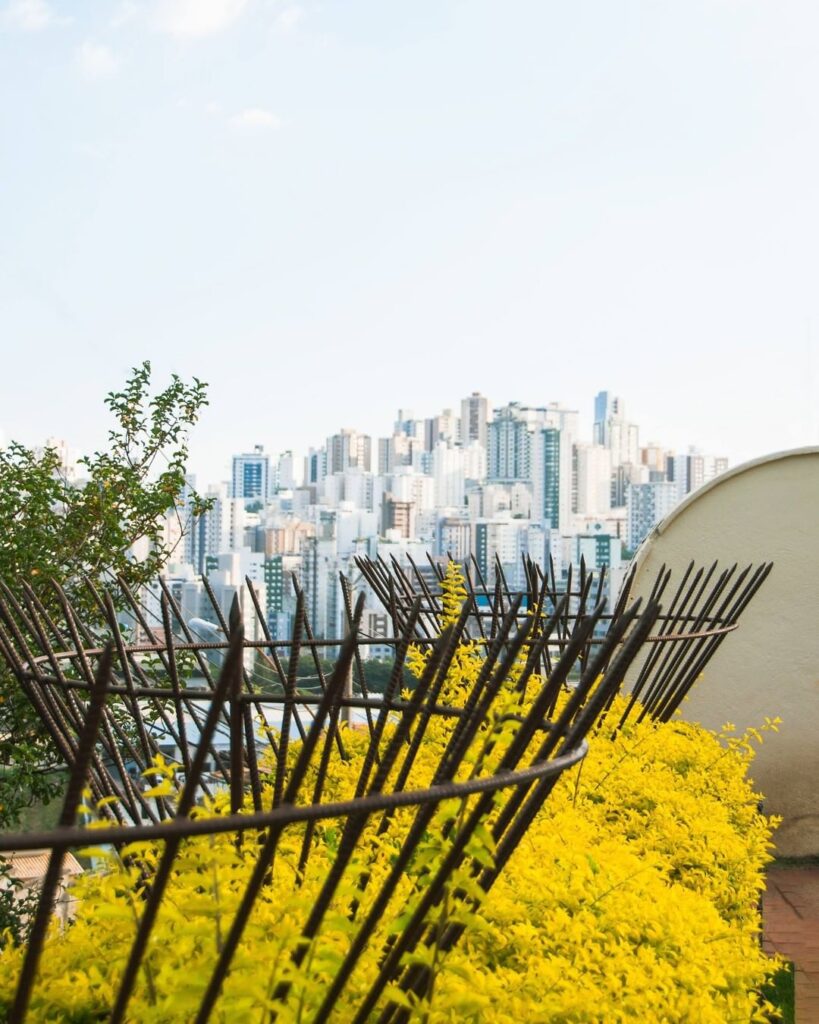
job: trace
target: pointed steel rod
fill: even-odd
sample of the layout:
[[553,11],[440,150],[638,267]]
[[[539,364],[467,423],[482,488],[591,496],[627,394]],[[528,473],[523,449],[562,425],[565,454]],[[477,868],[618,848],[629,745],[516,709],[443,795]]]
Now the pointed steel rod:
[[[110,1024],[120,1024],[124,1017],[137,976],[160,906],[181,841],[181,837],[171,836],[165,840],[165,846],[152,879],[144,907],[112,1010]],[[179,820],[187,818],[194,805],[199,781],[223,705],[236,676],[241,677],[243,652],[242,647],[243,632],[240,624],[231,640],[231,646],[222,668],[190,771],[186,778],[178,803],[175,818]]]
[[[269,828],[237,910],[227,934],[195,1019],[195,1024],[204,1024],[208,1021],[258,895],[273,861],[284,826],[280,825]],[[283,804],[294,804],[333,702],[338,699],[343,688],[347,672],[352,662],[353,650],[363,608],[364,594],[358,599],[350,632],[344,642],[335,668],[304,743],[301,747],[294,769],[284,793]]]
[[[53,912],[53,902],[59,884],[66,847],[60,844],[52,848],[16,989],[14,1000],[8,1016],[9,1024],[22,1024],[25,1018],[49,921]],[[77,755],[73,764],[58,823],[58,830],[70,828],[74,824],[94,746],[107,693],[107,686],[111,670],[113,644],[109,645],[99,664],[85,726],[79,742]]]

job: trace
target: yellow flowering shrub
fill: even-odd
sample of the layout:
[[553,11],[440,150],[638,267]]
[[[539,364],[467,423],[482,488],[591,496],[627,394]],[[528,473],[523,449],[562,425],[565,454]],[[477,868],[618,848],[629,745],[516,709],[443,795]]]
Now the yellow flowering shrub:
[[562,780],[542,815],[524,839],[481,910],[487,927],[470,934],[449,958],[439,990],[438,1019],[457,1021],[463,992],[468,992],[474,1020],[563,1022],[676,1021],[714,1022],[766,1020],[756,994],[772,967],[760,948],[758,902],[770,845],[771,823],[757,811],[757,799],[746,776],[749,753],[737,750],[726,753],[719,739],[697,726],[677,722],[663,725],[646,722],[625,728],[615,739],[598,734],[585,761]]
[[[753,752],[749,737],[734,738],[728,729],[718,736],[684,722],[628,724],[614,736],[605,720],[590,738],[590,753],[565,774],[479,909],[457,902],[457,886],[468,888],[470,879],[457,871],[447,895],[447,918],[467,925],[459,945],[438,960],[435,949],[418,951],[419,960],[435,958],[433,998],[409,1001],[412,1019],[429,1024],[472,1022],[561,1024],[632,1021],[723,1023],[767,1020],[758,993],[772,966],[759,947],[758,902],[770,846],[771,823],[760,812],[747,771]],[[302,874],[298,872],[305,827],[292,825],[283,833],[271,878],[261,892],[226,980],[214,1021],[267,1021],[280,986],[290,985],[286,1003],[276,1005],[276,1022],[311,1022],[347,950],[354,930],[350,907],[356,906],[359,921],[399,851],[414,809],[396,810],[389,828],[378,834],[378,816],[369,823],[317,938],[305,944],[300,929],[338,851],[341,823],[324,822],[315,827],[313,852]],[[231,834],[190,838],[180,848],[129,1007],[128,1020],[145,1024],[191,1020],[258,854],[257,833],[248,830],[239,844]],[[29,1020],[83,1022],[106,1019],[136,930],[145,880],[161,853],[161,844],[135,843],[105,869],[87,873],[76,881],[77,919],[61,934],[55,923],[46,941]],[[447,830],[464,805],[451,799],[441,805],[364,955],[338,1000],[332,1019],[346,1024],[377,974],[379,949],[407,920],[441,858]],[[369,739],[368,733],[344,730],[345,759],[334,746],[323,800],[347,799],[353,793]],[[420,789],[429,783],[452,728],[450,719],[433,718],[407,784]],[[461,644],[440,697],[457,705],[481,668],[481,647]],[[24,951],[10,943],[0,955],[0,1008],[9,1007]],[[463,596],[456,570],[450,570],[445,586],[444,623],[457,616]],[[485,828],[474,838],[471,855],[491,862],[492,839]],[[461,772],[492,768],[479,751],[487,738],[484,731]],[[228,811],[224,794],[198,808],[196,814],[219,815]],[[505,748],[498,721],[486,724],[498,739],[492,760]],[[173,770],[159,761],[153,770],[169,784]],[[427,656],[417,649],[410,660],[419,673]],[[521,700],[511,684],[504,696],[510,705]],[[617,703],[608,722],[618,721],[622,707]]]

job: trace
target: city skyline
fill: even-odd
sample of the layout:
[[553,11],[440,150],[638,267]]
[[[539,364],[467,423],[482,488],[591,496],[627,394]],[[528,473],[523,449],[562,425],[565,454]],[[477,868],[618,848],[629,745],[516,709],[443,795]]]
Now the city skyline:
[[[314,434],[303,451],[289,444],[271,444],[263,436],[256,436],[233,448],[222,466],[213,474],[203,473],[190,457],[187,472],[196,478],[198,488],[225,484],[234,492],[237,485],[237,466],[247,458],[251,461],[262,451],[267,458],[276,459],[283,455],[292,455],[297,485],[301,482],[309,452],[320,449],[325,443],[345,432],[350,432],[370,439],[375,445],[372,451],[372,472],[377,472],[378,457],[377,448],[378,441],[392,436],[399,424],[402,413],[407,422],[430,423],[450,413],[457,422],[459,433],[456,444],[461,445],[464,441],[461,413],[469,400],[476,398],[486,404],[489,423],[493,420],[496,409],[506,409],[517,406],[527,409],[557,409],[577,414],[580,429],[572,439],[584,446],[610,445],[610,438],[596,435],[596,421],[599,415],[598,404],[603,396],[612,397],[621,416],[639,431],[639,447],[657,449],[672,454],[703,453],[707,448],[692,437],[679,447],[665,443],[664,437],[649,437],[632,415],[629,400],[606,389],[590,397],[585,405],[593,410],[589,415],[560,401],[528,402],[511,399],[494,403],[491,397],[473,390],[458,400],[438,410],[416,409],[398,405],[391,421],[371,434],[351,422],[337,424],[324,435]],[[51,442],[57,442],[69,463],[85,452],[68,436],[54,436],[33,441],[33,446],[39,447]],[[732,467],[738,465],[722,449],[717,449]],[[0,445],[19,438],[4,438],[0,435]],[[191,436],[191,450],[195,449],[195,427]],[[488,448],[486,433],[480,438],[484,448]],[[271,489],[267,486],[262,489],[269,493]]]
[[[580,437],[578,412],[555,403],[529,407],[515,401],[493,408],[488,398],[475,391],[459,401],[458,415],[451,406],[423,419],[407,408],[398,409],[389,435],[375,438],[344,427],[307,452],[302,476],[293,452],[267,452],[261,444],[233,454],[230,480],[211,485],[191,478],[164,523],[165,542],[174,555],[163,571],[190,614],[198,621],[206,579],[226,608],[244,580],[251,580],[273,635],[284,635],[292,623],[296,587],[302,588],[319,636],[335,635],[344,613],[338,576],[356,573],[360,556],[403,565],[452,558],[472,566],[482,580],[492,581],[500,570],[509,584],[520,589],[530,560],[567,584],[573,563],[608,572],[607,588],[620,587],[632,556],[656,525],[690,494],[729,469],[726,457],[696,451],[674,453],[656,444],[643,445],[623,397],[604,390],[595,394],[592,443]],[[184,509],[191,509],[192,487],[206,500],[206,510],[186,531]]]
[[[529,409],[557,409],[577,414],[581,428],[574,440],[585,446],[610,446],[610,438],[595,435],[596,412],[586,418],[580,409],[574,409],[559,401],[529,403],[511,399],[494,404],[490,397],[474,390],[460,400],[437,411],[412,409],[404,406],[397,406],[391,429],[384,428],[372,433],[359,429],[355,423],[340,423],[324,437],[315,437],[304,451],[288,445],[270,446],[259,437],[244,448],[233,450],[220,477],[202,477],[191,463],[190,470],[200,483],[208,485],[226,483],[235,487],[237,459],[253,458],[253,454],[263,452],[272,459],[285,455],[292,455],[297,482],[302,476],[304,467],[310,451],[317,450],[332,439],[348,432],[367,438],[376,445],[382,439],[388,439],[399,425],[402,415],[407,422],[430,423],[449,414],[458,422],[459,434],[455,444],[465,446],[471,438],[465,437],[461,413],[470,398],[477,398],[488,405],[488,421],[493,421],[495,409],[505,409],[517,406]],[[662,437],[648,437],[640,434],[639,447],[657,449],[675,455],[702,454],[706,449],[693,438],[679,447],[665,443]],[[631,425],[639,430],[641,424],[633,422],[628,401],[610,391],[600,391],[587,404],[595,408],[601,396],[611,396],[620,406],[623,416]],[[373,473],[377,473],[378,455],[374,447],[371,461]],[[480,442],[488,450],[487,436],[485,432]],[[736,464],[720,450],[731,465]]]
[[[437,410],[424,407],[415,409],[406,403],[393,406],[393,417],[369,431],[359,424],[359,420],[376,418],[371,414],[356,418],[352,415],[340,422],[331,422],[327,416],[327,427],[323,431],[315,418],[306,426],[295,424],[290,435],[280,432],[281,440],[272,439],[270,430],[262,424],[250,427],[248,433],[232,442],[221,438],[215,443],[204,439],[203,422],[198,423],[191,432],[188,470],[207,485],[230,481],[232,459],[237,452],[250,452],[259,444],[272,456],[289,450],[301,462],[308,450],[340,430],[351,429],[373,438],[387,436],[389,426],[398,410],[407,409],[421,419],[427,419],[451,408],[457,415],[461,400],[453,400]],[[669,440],[670,431],[664,431],[661,425],[655,433],[645,429],[637,414],[632,415],[633,404],[629,395],[625,399],[630,419],[639,422],[641,445],[654,445],[683,454],[690,449],[719,452],[727,457],[732,467],[789,448],[819,446],[819,437],[797,436],[784,448],[755,449],[749,445],[710,444],[698,435],[676,432],[680,439],[677,445]],[[96,418],[88,418],[82,431],[58,429],[45,433],[13,433],[0,420],[0,447],[14,440],[34,448],[41,446],[50,438],[66,443],[73,457],[104,445],[108,423],[100,395]],[[498,407],[513,404],[535,407],[556,404],[578,411],[581,428],[579,440],[585,443],[597,443],[593,432],[595,395],[591,393],[577,404],[562,401],[559,397],[528,402],[513,397],[497,403]],[[209,407],[203,410],[204,427],[213,413],[214,389],[211,385]],[[287,443],[291,438],[301,438],[301,443]],[[490,410],[495,408],[491,396],[483,395],[490,401]],[[159,384],[160,376],[155,370],[154,378]],[[120,385],[120,381],[111,383],[111,388]],[[84,445],[80,440],[83,435],[88,439]],[[465,394],[484,394],[474,390]]]

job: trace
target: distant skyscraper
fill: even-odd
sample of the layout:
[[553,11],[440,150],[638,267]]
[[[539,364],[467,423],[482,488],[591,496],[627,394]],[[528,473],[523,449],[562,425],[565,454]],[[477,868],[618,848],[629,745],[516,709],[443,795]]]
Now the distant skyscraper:
[[327,474],[327,452],[325,448],[316,449],[310,448],[305,460],[304,482],[305,486],[316,486],[321,484]]
[[621,400],[607,391],[601,391],[594,398],[593,443],[609,447],[610,440],[608,430],[610,420],[621,413]]
[[437,554],[442,555],[449,555],[454,559],[460,561],[467,559],[471,553],[472,533],[472,527],[468,517],[441,517],[437,525]]
[[489,428],[488,481],[509,483],[528,482],[532,488],[532,518],[537,522],[548,522],[553,530],[568,529],[572,510],[572,448],[577,435],[578,412],[553,404],[541,407],[528,407],[515,402],[496,410]]
[[665,448],[655,442],[650,442],[639,450],[642,464],[648,466],[651,473],[658,475],[652,479],[658,480],[667,478],[668,467],[667,462],[669,454]]
[[695,490],[728,468],[728,459],[723,457],[706,456],[692,446],[688,453],[674,456],[672,462],[672,478],[676,487],[677,499],[681,500],[689,493]]
[[567,533],[570,527],[573,506],[574,478],[573,453],[579,432],[579,412],[565,408],[554,402],[548,404],[544,410],[537,410],[542,416],[543,426],[559,430],[560,436],[559,495],[559,520],[561,532]]
[[627,528],[626,545],[631,551],[635,551],[652,529],[673,510],[677,503],[677,491],[674,482],[664,481],[651,483],[631,484],[626,489]]
[[382,528],[384,532],[391,529],[398,531],[401,537],[409,539],[415,535],[415,507],[413,501],[403,501],[395,498],[390,494],[386,494],[382,508]]
[[568,480],[561,470],[563,445],[570,444],[567,438],[562,437],[560,430],[554,427],[545,427],[535,432],[534,436],[532,465],[533,493],[532,518],[550,530],[567,530],[568,526],[560,512],[565,505],[563,487],[568,486],[570,500],[571,480],[571,461],[569,461],[569,471]]
[[489,403],[487,398],[483,396],[478,392],[474,392],[468,397],[463,399],[461,403],[461,436],[462,444],[466,445],[473,441],[478,441],[485,449],[488,445]]
[[275,490],[292,490],[297,484],[295,476],[295,465],[293,452],[289,450],[280,454],[277,463],[275,485]]
[[593,443],[604,445],[612,450],[612,458],[614,466],[624,463],[635,463],[639,461],[638,425],[625,421],[625,407],[623,399],[606,391],[600,391],[595,398],[594,409]]
[[596,444],[603,444],[608,448],[608,434],[607,427],[613,411],[612,406],[620,400],[614,397],[607,391],[598,391],[595,397],[595,421],[592,430],[592,441]]
[[574,453],[575,465],[575,484],[574,511],[580,515],[595,516],[607,515],[611,508],[611,451],[603,445],[576,444]]
[[377,472],[381,475],[388,475],[400,466],[411,466],[420,470],[424,451],[424,438],[403,434],[395,434],[389,438],[379,438],[377,449]]
[[574,536],[572,548],[572,561],[578,566],[582,558],[588,570],[598,572],[604,566],[610,569],[616,569],[620,567],[622,560],[622,544],[619,537],[598,531],[590,534],[579,534]]
[[618,418],[612,418],[608,423],[608,431],[609,441],[607,445],[612,453],[612,462],[614,467],[621,465],[635,465],[640,462],[639,445],[639,429],[637,425]]
[[394,433],[411,437],[416,437],[423,441],[424,421],[415,419],[412,409],[398,409],[397,418],[394,424]]
[[514,402],[497,410],[488,431],[488,477],[489,481],[510,482],[521,480],[527,481],[531,479],[531,457],[532,437],[523,407]]
[[214,488],[209,488],[204,496],[211,500],[211,507],[195,521],[190,541],[189,558],[197,572],[205,574],[208,570],[208,559],[215,560],[219,554],[240,549],[244,544],[244,531],[246,519],[245,499],[228,497],[228,488],[226,483]]
[[342,429],[339,433],[327,439],[327,475],[339,472],[344,472],[349,469],[356,468],[367,472],[371,471],[372,453],[372,439],[367,435],[361,434],[354,430]]
[[595,396],[594,411],[593,442],[611,449],[612,481],[611,499],[614,506],[622,506],[625,497],[622,482],[622,474],[618,477],[619,468],[625,466],[634,466],[641,462],[639,442],[639,430],[637,425],[626,420],[623,399],[603,390]]
[[232,487],[231,494],[233,498],[266,500],[270,493],[270,477],[269,456],[264,453],[263,445],[256,445],[253,452],[233,456],[232,463]]
[[442,441],[450,445],[461,443],[461,422],[451,409],[446,409],[436,417],[424,420],[424,446],[426,451],[432,452],[438,443]]

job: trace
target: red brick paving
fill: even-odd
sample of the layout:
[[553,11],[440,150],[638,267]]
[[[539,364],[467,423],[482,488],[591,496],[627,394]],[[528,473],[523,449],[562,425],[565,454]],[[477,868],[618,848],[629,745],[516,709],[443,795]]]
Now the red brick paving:
[[780,953],[795,963],[797,1024],[819,1024],[819,867],[773,867],[769,868],[767,888],[764,897],[764,947],[767,951]]

